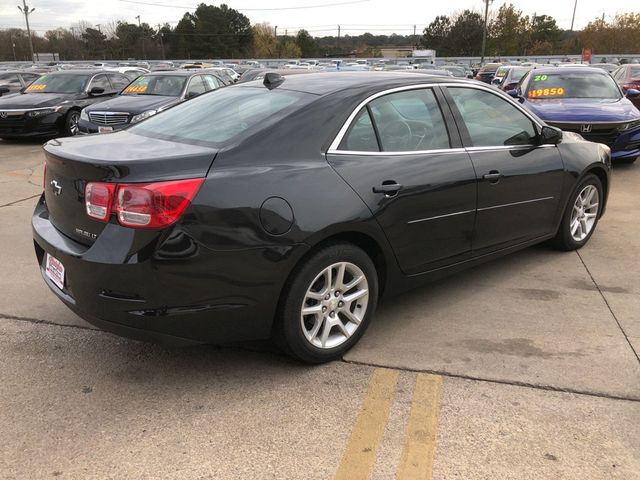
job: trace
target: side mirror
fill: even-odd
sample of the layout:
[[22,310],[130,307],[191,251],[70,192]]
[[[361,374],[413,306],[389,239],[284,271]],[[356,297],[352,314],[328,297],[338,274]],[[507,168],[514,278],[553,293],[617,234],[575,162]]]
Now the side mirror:
[[500,85],[501,81],[501,78],[493,78],[491,82],[492,85]]
[[[631,88],[626,91],[626,97],[629,98],[635,98],[639,96],[640,96],[640,90]],[[2,90],[1,88],[0,91]]]
[[105,91],[105,89],[100,87],[92,87],[90,91],[89,90],[89,95],[99,95],[104,93]]
[[198,93],[194,91],[191,91],[186,94],[186,99],[190,99],[195,97],[199,95]]
[[542,144],[547,144],[556,145],[560,143],[562,139],[563,135],[561,130],[557,128],[548,126],[542,126],[541,136]]
[[510,89],[512,90],[507,90],[506,93],[510,96],[514,98],[518,98],[519,96],[517,89]]
[[10,91],[10,89],[6,87],[0,87],[0,96],[1,96],[6,93],[9,93]]

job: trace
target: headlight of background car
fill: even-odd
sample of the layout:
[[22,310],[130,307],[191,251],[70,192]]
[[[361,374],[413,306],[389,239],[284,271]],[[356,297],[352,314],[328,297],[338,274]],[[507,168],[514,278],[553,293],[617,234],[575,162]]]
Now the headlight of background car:
[[622,132],[634,129],[640,127],[640,119],[630,122],[629,122],[618,127],[618,131]]
[[158,112],[155,110],[149,110],[137,115],[136,115],[132,118],[131,123],[136,123],[156,114]]
[[81,120],[86,121],[88,122],[89,120],[88,113],[87,115],[86,109],[84,109],[81,111],[80,118]]
[[57,107],[46,108],[30,111],[26,114],[30,117],[34,117],[32,118],[48,115],[52,113],[54,113],[58,111],[63,107],[59,106],[55,106]]

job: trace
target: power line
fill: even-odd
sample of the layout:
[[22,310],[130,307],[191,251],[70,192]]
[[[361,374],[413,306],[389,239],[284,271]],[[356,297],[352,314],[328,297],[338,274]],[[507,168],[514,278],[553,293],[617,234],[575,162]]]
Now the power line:
[[[256,8],[234,8],[234,10],[241,11],[276,11],[297,10],[323,8],[370,2],[370,0],[350,0],[348,1],[304,6],[284,7]],[[133,4],[153,6],[169,8],[187,9],[191,9],[195,10],[197,7],[193,6],[177,5],[171,5],[153,2],[146,2],[138,0],[119,0],[120,2]]]

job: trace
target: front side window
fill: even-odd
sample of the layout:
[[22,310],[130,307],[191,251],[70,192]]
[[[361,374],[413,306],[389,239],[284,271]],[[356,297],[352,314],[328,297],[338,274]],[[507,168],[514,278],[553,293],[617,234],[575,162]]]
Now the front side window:
[[109,77],[111,83],[116,90],[121,90],[127,86],[130,82],[130,81],[125,75],[117,74],[110,74]]
[[2,74],[4,75],[0,75],[0,85],[5,85],[11,87],[21,87],[22,85],[19,78],[17,74]]
[[393,152],[418,151],[450,148],[450,144],[446,125],[433,91],[429,89],[419,89],[389,94],[378,98],[369,104],[378,133],[382,151]]
[[41,76],[30,85],[26,90],[29,93],[66,93],[70,94],[82,92],[90,78],[90,75],[66,74],[46,74]]
[[91,82],[89,89],[90,90],[94,88],[102,88],[105,92],[109,92],[113,90],[106,75],[97,75]]
[[455,105],[459,111],[470,135],[474,147],[528,145],[536,143],[537,133],[532,120],[505,99],[501,98],[495,94],[478,89],[454,87],[449,87],[448,90],[454,101]]
[[201,76],[198,75],[191,78],[186,94],[187,97],[200,95],[206,91],[205,86],[202,81]]
[[176,106],[159,115],[150,118],[129,128],[129,132],[145,136],[186,143],[192,143],[216,147],[221,147],[250,132],[268,128],[294,111],[304,107],[317,97],[311,94],[284,90],[270,90],[263,88],[242,87],[230,89],[225,88],[200,96]]

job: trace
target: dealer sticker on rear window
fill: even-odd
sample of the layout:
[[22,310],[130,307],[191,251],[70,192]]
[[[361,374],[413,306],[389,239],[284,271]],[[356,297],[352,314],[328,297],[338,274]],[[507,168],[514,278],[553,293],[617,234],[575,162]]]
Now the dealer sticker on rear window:
[[561,87],[556,88],[549,88],[530,90],[528,93],[528,97],[531,98],[558,97],[565,95],[565,89]]

